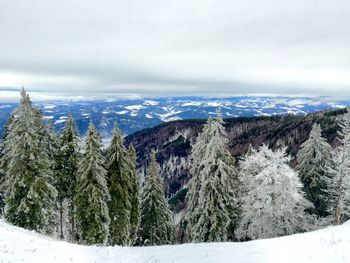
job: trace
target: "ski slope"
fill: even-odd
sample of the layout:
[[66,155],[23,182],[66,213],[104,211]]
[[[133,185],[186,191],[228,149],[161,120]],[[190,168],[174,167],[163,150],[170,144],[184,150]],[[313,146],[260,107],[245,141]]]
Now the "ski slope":
[[218,263],[229,262],[260,262],[267,262],[272,263],[277,262],[315,262],[319,263],[326,262],[350,262],[350,221],[341,226],[331,227],[313,232],[272,239],[262,240],[240,243],[221,243],[191,244],[154,247],[105,247],[77,245],[51,239],[32,232],[15,227],[0,221],[0,262],[33,262],[38,263],[43,262],[47,263],[62,262],[84,262],[127,263],[131,262],[142,263],[162,263],[166,262],[173,263],[194,263],[198,262],[203,263],[214,262]]

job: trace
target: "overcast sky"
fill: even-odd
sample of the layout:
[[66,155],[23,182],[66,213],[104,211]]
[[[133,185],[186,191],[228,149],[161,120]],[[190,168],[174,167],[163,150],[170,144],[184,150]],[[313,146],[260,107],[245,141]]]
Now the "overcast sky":
[[243,94],[323,95],[327,96],[350,97],[350,0],[344,0],[192,0],[115,0],[111,1],[103,0],[0,0],[0,98],[6,96],[8,90],[24,85],[30,91],[44,92],[53,96],[105,96],[116,95],[151,96],[194,95],[221,96]]

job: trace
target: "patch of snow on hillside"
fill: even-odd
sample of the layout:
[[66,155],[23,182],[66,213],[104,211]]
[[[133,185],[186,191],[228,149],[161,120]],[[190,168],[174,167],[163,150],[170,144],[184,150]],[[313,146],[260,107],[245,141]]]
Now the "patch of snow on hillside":
[[126,110],[122,111],[114,112],[119,115],[127,114],[129,112]]
[[176,120],[182,119],[181,118],[177,116],[173,116],[180,113],[184,111],[177,111],[172,108],[164,107],[161,108],[165,111],[167,112],[163,114],[157,114],[162,121],[166,122]]
[[187,102],[180,105],[184,107],[193,106],[201,106],[202,104],[202,102],[198,101],[189,101],[191,102]]
[[135,110],[139,110],[144,108],[144,106],[142,105],[131,105],[123,107],[125,108],[132,111]]
[[147,100],[143,102],[143,105],[150,106],[154,106],[159,104],[159,102],[157,101]]
[[56,105],[48,104],[49,105],[45,105],[44,108],[45,109],[53,109],[57,107]]
[[111,262],[136,263],[152,262],[163,263],[167,262],[182,263],[243,262],[248,263],[281,262],[285,263],[294,262],[329,263],[350,262],[350,222],[337,226],[331,227],[313,232],[277,238],[237,243],[202,243],[167,246],[143,247],[118,247],[84,246],[56,240],[10,225],[0,221],[0,258],[2,262],[47,263],[59,262],[88,263],[113,263]]
[[151,118],[149,119],[153,118],[153,116],[147,113],[146,112],[146,116],[145,114],[146,118]]
[[0,105],[0,109],[7,108],[11,108],[11,105]]
[[61,123],[66,122],[66,119],[61,119],[56,121],[55,120],[55,124],[57,124]]

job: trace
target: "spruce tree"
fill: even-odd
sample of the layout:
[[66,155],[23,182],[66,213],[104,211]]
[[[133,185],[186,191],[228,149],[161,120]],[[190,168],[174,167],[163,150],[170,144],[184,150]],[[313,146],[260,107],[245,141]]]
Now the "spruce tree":
[[129,194],[131,206],[130,217],[130,242],[132,245],[135,241],[140,222],[140,182],[136,167],[136,160],[137,158],[135,149],[132,144],[130,144],[128,150],[127,156],[130,163],[130,171],[129,169],[130,175],[130,187]]
[[0,142],[0,215],[2,215],[5,204],[5,191],[4,187],[5,175],[5,171],[7,170],[8,160],[8,154],[5,153],[9,150],[9,146],[7,143],[6,144],[8,135],[11,129],[14,118],[14,116],[12,112],[4,127],[4,133]]
[[175,229],[173,219],[173,215],[166,200],[164,195],[163,184],[159,172],[159,167],[156,161],[154,152],[151,157],[151,160],[147,170],[147,176],[144,189],[143,188],[141,199],[141,219],[139,233],[139,243],[142,245],[160,245],[173,244],[175,237]]
[[[74,241],[76,236],[74,209],[74,197],[76,193],[75,189],[77,178],[77,173],[80,156],[79,141],[79,135],[77,130],[75,121],[69,112],[64,128],[61,131],[59,137],[59,154],[58,159],[59,173],[56,174],[56,187],[58,191],[59,213],[60,237],[64,239],[64,232],[67,234],[66,239]],[[64,221],[64,214],[68,214],[69,226],[67,227],[70,231],[64,231],[65,222]],[[64,207],[66,203],[69,207]]]
[[346,220],[350,219],[350,113],[348,109],[339,124],[341,129],[338,133],[338,139],[340,143],[339,147],[333,151],[333,166],[328,167],[329,176],[327,178],[327,186],[329,202],[329,212],[332,218],[332,221],[338,224],[345,222]]
[[131,183],[130,178],[131,168],[130,163],[127,158],[127,152],[124,146],[124,142],[120,130],[115,126],[113,133],[113,135],[110,146],[108,150],[108,158],[107,165],[108,175],[107,173],[109,191],[111,198],[108,204],[109,210],[109,214],[111,219],[110,226],[110,244],[115,245],[125,245],[129,244],[130,238],[130,229],[131,231],[130,221],[131,203],[129,190],[131,189]]
[[53,177],[52,162],[46,142],[46,129],[44,125],[41,112],[37,109],[33,107],[28,94],[22,88],[20,105],[13,114],[14,118],[11,122],[6,139],[6,163],[4,187],[5,197],[5,219],[10,223],[28,229],[48,233],[52,232],[54,216],[55,200],[57,192],[53,184]]
[[79,163],[77,177],[75,201],[75,219],[77,224],[77,228],[82,244],[99,244],[103,245],[107,243],[109,231],[109,225],[110,221],[107,203],[110,199],[106,179],[107,172],[104,166],[105,162],[104,157],[102,154],[102,149],[101,139],[95,127],[91,122],[89,126],[85,147],[84,155]]
[[269,150],[267,146],[263,145],[258,151],[253,150],[251,155],[247,155],[244,160],[240,163],[241,168],[240,177],[241,175],[242,188],[240,226],[237,231],[237,237],[242,240],[251,239],[269,238],[292,234],[308,230],[313,223],[313,218],[303,211],[313,205],[303,196],[302,185],[297,174],[293,169],[289,167],[290,157],[286,155],[286,147],[276,151]]
[[192,154],[193,165],[191,170],[192,174],[192,178],[189,184],[189,204],[186,216],[190,240],[194,242],[212,242],[232,240],[238,217],[238,205],[235,198],[238,193],[238,175],[234,165],[235,161],[227,149],[228,140],[223,125],[223,121],[219,112],[216,120],[209,120],[205,126],[196,143],[193,147]]
[[332,166],[331,146],[327,142],[321,135],[322,131],[319,124],[314,124],[309,136],[309,139],[302,144],[300,150],[297,155],[297,161],[298,163],[296,168],[299,173],[300,179],[303,184],[307,199],[313,203],[314,207],[314,212],[318,215],[323,217],[328,215],[327,211],[328,209],[327,198],[326,179],[327,175],[326,168]]

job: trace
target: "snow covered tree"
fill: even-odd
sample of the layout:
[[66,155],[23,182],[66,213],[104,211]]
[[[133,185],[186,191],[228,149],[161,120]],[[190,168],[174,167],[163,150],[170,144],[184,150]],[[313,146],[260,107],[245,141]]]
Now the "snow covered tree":
[[237,200],[235,198],[238,191],[238,175],[234,165],[235,161],[227,149],[228,140],[223,125],[223,121],[219,112],[217,119],[213,120],[210,119],[203,129],[192,149],[192,166],[191,170],[192,178],[189,183],[189,189],[188,196],[189,200],[188,209],[186,213],[186,219],[188,222],[188,229],[190,240],[194,242],[211,242],[232,240],[234,230],[237,224],[238,208]]
[[109,210],[109,214],[111,219],[110,226],[110,245],[125,245],[129,244],[130,232],[131,227],[130,222],[131,200],[130,201],[129,190],[131,189],[130,172],[131,167],[129,161],[127,158],[127,152],[124,146],[124,141],[121,132],[118,127],[115,127],[113,133],[111,143],[108,149],[107,172],[108,170],[107,178],[109,191],[111,198],[108,204]]
[[175,228],[173,220],[173,214],[170,209],[164,194],[163,185],[159,172],[159,167],[156,161],[155,155],[153,152],[147,172],[147,176],[144,189],[143,188],[141,199],[141,219],[138,238],[141,245],[158,245],[173,244],[175,237]]
[[57,195],[57,191],[53,185],[53,177],[52,162],[46,142],[46,129],[44,125],[41,112],[37,109],[33,107],[28,94],[22,88],[20,104],[13,114],[14,118],[11,122],[6,139],[6,164],[4,185],[5,199],[5,220],[13,224],[28,229],[48,233],[52,232],[54,216],[55,200]]
[[242,240],[251,239],[271,238],[301,232],[307,230],[312,220],[311,216],[303,211],[313,205],[303,196],[302,185],[297,174],[289,165],[290,157],[286,155],[286,148],[274,151],[270,150],[265,144],[259,148],[259,151],[253,150],[252,154],[246,156],[244,160],[240,162],[241,171],[240,175],[242,184],[242,211],[241,215],[240,226],[237,232],[237,237]]
[[[79,141],[79,137],[75,122],[70,112],[64,127],[61,131],[59,137],[59,150],[58,163],[59,171],[56,175],[56,187],[58,191],[60,236],[62,239],[64,236],[64,232],[66,232],[66,239],[74,241],[76,236],[74,209],[74,198],[76,191],[75,191],[78,167],[80,156]],[[69,227],[69,231],[64,231],[64,224],[65,226],[64,214],[68,214]]]
[[327,210],[328,209],[327,198],[326,179],[327,175],[326,168],[332,166],[331,146],[327,142],[321,135],[322,130],[319,124],[314,124],[309,136],[309,139],[302,144],[300,150],[297,155],[297,160],[298,164],[296,168],[299,173],[300,179],[303,184],[307,199],[313,203],[314,207],[314,212],[318,215],[323,217],[328,215]]
[[106,176],[107,172],[104,166],[105,162],[102,152],[101,138],[92,122],[89,125],[84,154],[78,166],[75,201],[75,218],[80,239],[83,244],[99,244],[103,245],[107,243],[109,231],[109,226],[110,220],[107,203],[110,198],[107,185]]
[[8,154],[5,153],[9,150],[9,146],[7,143],[7,137],[11,129],[14,118],[14,116],[12,112],[4,127],[4,133],[1,141],[0,142],[0,216],[3,212],[4,206],[5,206],[5,202],[4,198],[5,196],[4,191],[5,171],[7,170],[8,158]]
[[339,136],[338,138],[340,145],[333,153],[333,166],[329,166],[327,170],[329,173],[327,184],[328,186],[327,188],[330,202],[329,211],[333,220],[336,224],[340,224],[346,220],[350,219],[350,113],[348,109],[343,118],[339,124],[341,131],[338,132]]
[[132,245],[135,241],[140,222],[140,182],[136,167],[136,158],[137,158],[135,149],[132,144],[130,144],[128,150],[127,156],[130,163],[130,171],[129,169],[130,174],[129,178],[130,182],[130,187],[129,193],[131,206],[130,217],[130,242]]

